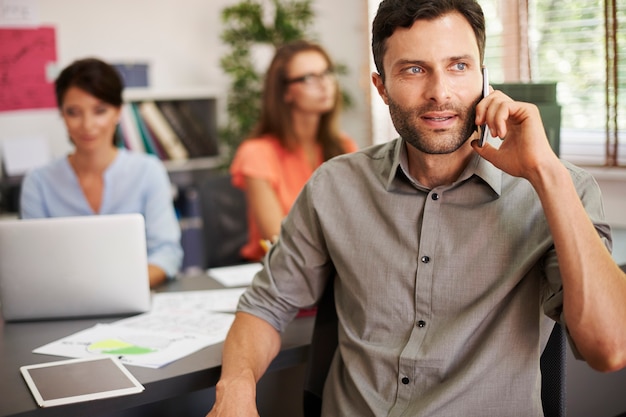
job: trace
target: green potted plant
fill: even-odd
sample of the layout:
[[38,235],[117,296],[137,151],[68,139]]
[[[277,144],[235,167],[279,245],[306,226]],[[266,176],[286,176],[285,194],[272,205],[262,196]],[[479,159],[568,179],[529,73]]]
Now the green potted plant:
[[[220,37],[229,48],[229,52],[221,58],[220,65],[232,81],[227,96],[227,111],[228,121],[220,130],[221,151],[224,156],[223,167],[228,167],[239,144],[251,131],[258,117],[264,73],[277,45],[299,39],[306,38],[315,40],[316,36],[309,30],[315,17],[311,6],[312,0],[242,0],[241,2],[223,9],[221,17],[225,27]],[[335,62],[337,74],[347,74],[347,66]],[[350,107],[351,97],[342,89],[344,107]]]
[[290,41],[313,36],[308,31],[314,16],[311,6],[311,0],[245,0],[222,10],[222,19],[225,25],[221,38],[231,50],[220,61],[221,67],[232,80],[227,95],[227,109],[228,120],[225,126],[220,129],[220,140],[224,148],[224,164],[228,166],[238,145],[250,132],[258,116],[264,69],[258,68],[257,62],[260,58],[255,55],[255,51],[262,51],[269,60],[276,46]]

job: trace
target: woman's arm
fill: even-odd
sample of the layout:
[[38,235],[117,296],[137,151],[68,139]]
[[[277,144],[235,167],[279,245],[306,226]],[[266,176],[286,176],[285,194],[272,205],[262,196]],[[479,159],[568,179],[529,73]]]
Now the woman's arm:
[[245,189],[247,202],[252,212],[259,229],[262,238],[273,241],[280,232],[281,221],[286,214],[283,211],[277,195],[267,180],[249,177],[245,176]]
[[[166,277],[174,277],[182,264],[183,252],[180,242],[181,236],[180,227],[173,206],[171,186],[166,170],[160,163],[153,164],[148,174],[149,180],[144,211],[146,230],[146,239],[148,254],[148,264],[163,271]],[[155,270],[151,272],[149,267],[149,274],[151,274],[151,282],[160,280],[160,273]]]
[[33,218],[39,218],[48,217],[44,208],[43,198],[38,188],[37,181],[35,177],[36,173],[29,173],[22,182],[20,193],[20,218],[24,219]]

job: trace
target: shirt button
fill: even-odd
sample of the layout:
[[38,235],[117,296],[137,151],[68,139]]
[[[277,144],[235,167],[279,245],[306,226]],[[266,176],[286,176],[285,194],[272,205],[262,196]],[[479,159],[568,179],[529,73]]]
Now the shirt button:
[[419,320],[417,324],[419,328],[422,328],[426,326],[426,322],[423,320]]
[[409,384],[410,381],[408,377],[403,377],[401,380],[401,382],[405,385]]
[[422,256],[421,258],[421,262],[425,263],[429,263],[430,261],[430,257],[428,256]]
[[438,193],[433,193],[431,196],[432,200],[436,200],[435,201],[439,199],[440,197]]

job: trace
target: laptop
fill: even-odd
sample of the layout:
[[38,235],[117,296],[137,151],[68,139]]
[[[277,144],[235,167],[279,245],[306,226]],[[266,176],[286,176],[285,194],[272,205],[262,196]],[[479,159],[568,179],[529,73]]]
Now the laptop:
[[150,292],[148,274],[145,229],[143,216],[139,214],[105,215],[0,221],[0,310],[5,321],[40,320],[124,315],[149,311],[150,306]]

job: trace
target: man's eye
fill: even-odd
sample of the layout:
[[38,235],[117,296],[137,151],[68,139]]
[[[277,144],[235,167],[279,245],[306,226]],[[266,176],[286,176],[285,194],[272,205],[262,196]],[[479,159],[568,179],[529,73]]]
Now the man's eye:
[[455,69],[460,70],[465,70],[467,68],[467,64],[465,63],[456,63],[455,65]]
[[410,67],[408,70],[409,73],[413,74],[417,74],[422,72],[421,68],[417,67]]

